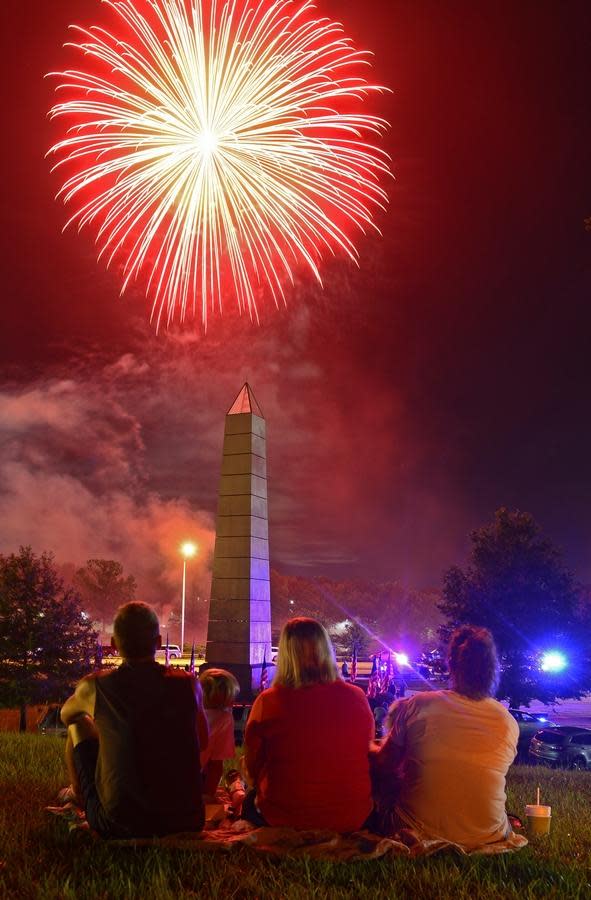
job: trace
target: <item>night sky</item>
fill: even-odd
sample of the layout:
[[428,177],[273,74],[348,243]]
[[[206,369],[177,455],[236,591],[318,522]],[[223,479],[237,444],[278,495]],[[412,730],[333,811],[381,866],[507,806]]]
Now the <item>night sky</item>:
[[265,309],[260,328],[228,311],[203,337],[196,321],[156,336],[148,323],[147,303],[136,291],[120,299],[117,275],[96,264],[91,234],[60,233],[66,217],[44,155],[57,133],[45,118],[54,94],[43,73],[60,68],[67,24],[94,20],[96,0],[53,0],[45,3],[6,3],[1,10],[4,47],[3,314],[0,332],[0,552],[28,543],[74,565],[96,555],[117,558],[139,579],[143,598],[164,601],[178,589],[179,540],[196,536],[203,550],[194,570],[196,591],[207,591],[224,415],[247,378],[267,418],[272,564],[285,572],[392,579],[417,588],[440,585],[443,570],[466,559],[469,530],[489,520],[501,504],[532,512],[582,581],[591,583],[591,492],[590,339],[591,236],[583,222],[591,213],[591,6],[587,0],[446,2],[419,0],[317,0],[321,10],[341,20],[358,45],[375,51],[375,78],[394,90],[372,106],[393,124],[386,140],[396,180],[387,185],[391,206],[377,221],[384,235],[360,241],[360,269],[340,260],[325,266],[323,292],[302,272],[284,310]]

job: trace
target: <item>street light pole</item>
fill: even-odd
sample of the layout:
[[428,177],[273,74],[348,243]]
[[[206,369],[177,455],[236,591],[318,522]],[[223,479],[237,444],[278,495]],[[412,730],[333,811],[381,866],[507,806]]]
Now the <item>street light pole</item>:
[[181,613],[181,636],[180,641],[181,657],[184,651],[184,641],[185,619],[186,588],[186,572],[187,560],[185,555],[183,562],[182,594]]
[[187,559],[193,557],[197,550],[197,546],[191,542],[185,542],[181,547],[181,552],[183,556],[182,600],[181,605],[181,632],[180,641],[181,657],[184,652],[185,615],[186,595],[186,579]]

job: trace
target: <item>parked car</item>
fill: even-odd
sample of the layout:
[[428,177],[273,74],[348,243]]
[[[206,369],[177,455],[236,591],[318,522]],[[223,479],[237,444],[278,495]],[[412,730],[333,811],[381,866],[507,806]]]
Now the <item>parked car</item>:
[[67,729],[61,720],[60,715],[60,706],[56,704],[52,704],[43,714],[37,724],[37,729],[40,734],[50,736],[66,737],[67,733]]
[[157,652],[156,656],[165,656],[167,645],[168,647],[169,655],[169,659],[180,659],[182,655],[181,649],[179,645],[171,644],[163,645]]
[[545,764],[554,767],[559,766],[572,769],[582,769],[591,768],[591,729],[574,726],[556,726],[538,731],[531,741],[529,751],[529,757],[532,762]]
[[552,722],[543,713],[533,713],[526,711],[513,708],[509,708],[509,712],[517,722],[519,729],[518,748],[518,756],[522,757],[527,756],[531,740],[540,729],[541,724],[547,727],[554,727],[556,723]]
[[555,724],[548,718],[547,714],[540,712],[529,712],[527,713],[541,723],[550,725],[554,726]]

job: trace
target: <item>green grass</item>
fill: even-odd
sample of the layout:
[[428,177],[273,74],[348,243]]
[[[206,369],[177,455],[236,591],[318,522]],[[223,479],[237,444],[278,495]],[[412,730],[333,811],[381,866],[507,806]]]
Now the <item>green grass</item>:
[[53,801],[58,788],[65,784],[62,740],[34,735],[0,734],[0,898],[55,898],[61,900],[84,900],[90,898],[141,898],[145,900],[166,900],[174,898],[261,898],[266,900],[316,898],[323,900],[398,898],[402,900],[452,900],[515,898],[522,900],[549,898],[591,898],[591,773],[569,772],[513,768],[509,782],[509,808],[519,814],[534,795],[539,780],[544,801],[553,805],[552,835],[512,855],[464,858],[452,853],[412,861],[397,859],[348,863],[260,858],[249,848],[240,848],[227,856],[218,852],[115,848],[78,833],[68,835],[63,822],[46,814],[42,808]]

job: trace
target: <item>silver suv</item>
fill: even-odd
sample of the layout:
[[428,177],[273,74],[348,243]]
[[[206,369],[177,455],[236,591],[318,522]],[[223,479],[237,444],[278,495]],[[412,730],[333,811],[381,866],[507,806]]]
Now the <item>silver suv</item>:
[[558,726],[539,731],[532,739],[529,750],[530,761],[541,763],[552,766],[560,766],[572,769],[582,769],[591,768],[591,729],[573,726]]
[[158,650],[156,655],[159,656],[164,657],[168,646],[169,659],[180,659],[182,655],[181,649],[179,645],[172,644],[168,644],[168,645],[164,645]]

